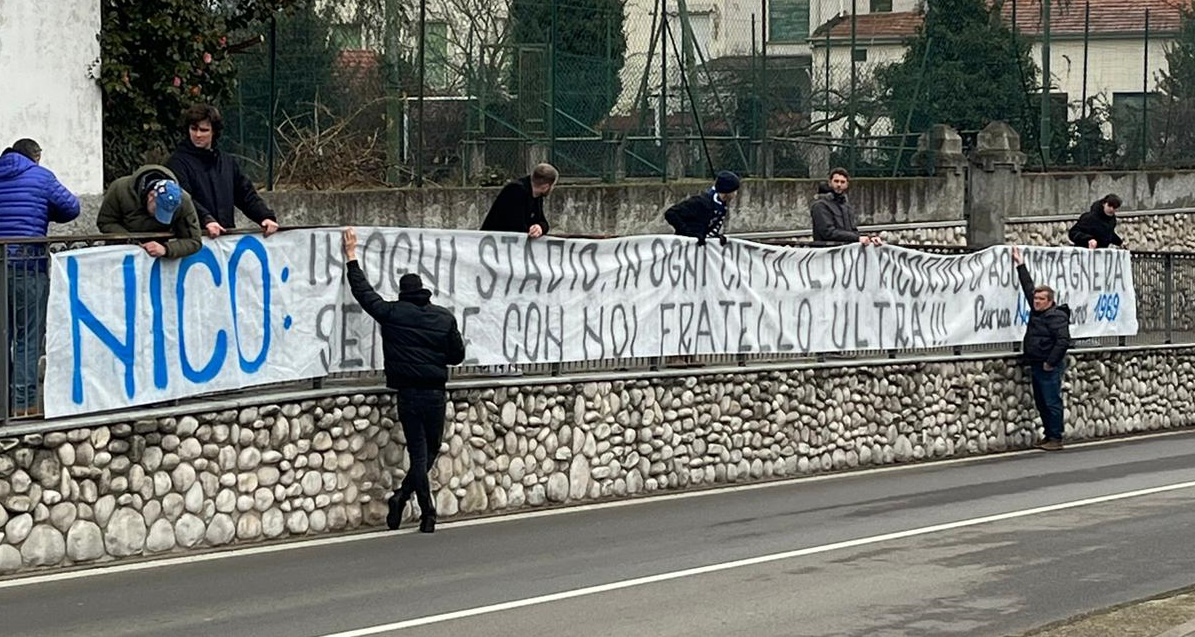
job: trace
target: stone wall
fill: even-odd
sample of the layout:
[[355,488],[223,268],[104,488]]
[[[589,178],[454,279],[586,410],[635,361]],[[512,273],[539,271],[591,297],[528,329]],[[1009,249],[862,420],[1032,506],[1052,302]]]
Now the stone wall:
[[[598,382],[454,390],[447,412],[448,429],[433,476],[437,506],[442,517],[509,511],[704,485],[731,483],[1024,448],[1031,444],[1032,402],[1023,370],[1004,358],[915,364],[903,363]],[[341,531],[382,524],[385,497],[402,476],[406,463],[401,431],[395,428],[392,397],[379,391],[216,412],[206,412],[24,436],[0,454],[0,573]],[[1070,402],[1067,436],[1078,440],[1191,425],[1195,348],[1137,352],[1080,352],[1066,378]]]
[[[351,191],[279,191],[263,194],[287,225],[375,225],[477,229],[498,188],[400,189]],[[709,186],[705,181],[686,180],[661,183],[648,181],[560,186],[547,201],[548,216],[557,233],[619,235],[670,232],[661,214],[670,205]],[[1143,210],[1195,206],[1195,173],[1106,172],[1027,174],[1022,175],[1022,211],[1026,216],[1060,215],[1075,217],[1108,192],[1120,193],[1129,209]],[[965,178],[954,174],[935,177],[853,180],[851,195],[862,225],[964,220]],[[816,188],[817,180],[746,180],[727,228],[732,232],[800,230],[810,228],[809,206]],[[64,234],[96,234],[95,217],[101,200],[98,196],[83,197],[83,212],[78,220],[64,226],[53,225],[52,232]],[[245,226],[249,220],[238,216],[238,225]]]
[[[1189,214],[1135,215],[1131,213],[1121,213],[1117,230],[1130,249],[1137,251],[1168,251],[1195,252],[1195,215]],[[1011,220],[1006,226],[1007,242],[1025,245],[1072,246],[1067,234],[1079,215],[1073,215],[1046,221]],[[888,242],[904,245],[939,245],[966,246],[966,226],[961,222],[956,226],[928,228],[908,227],[882,230],[881,234]]]
[[[350,191],[277,191],[263,194],[285,225],[369,225],[471,229],[478,228],[499,188],[409,188]],[[667,207],[712,185],[704,181],[686,180],[667,182],[634,182],[618,184],[561,185],[546,200],[547,215],[555,234],[620,235],[672,232],[661,216]],[[862,223],[895,223],[959,219],[963,217],[964,185],[961,179],[934,178],[860,179],[853,184],[852,195],[860,211],[865,211]],[[809,205],[816,190],[816,180],[745,180],[729,228],[733,232],[810,228]],[[95,234],[100,197],[85,197],[81,218],[70,224],[52,227],[52,232],[64,234]],[[237,223],[244,228],[250,221],[238,215]]]
[[1195,173],[1171,171],[1104,171],[1075,173],[1024,173],[1022,185],[1023,215],[1030,216],[1080,214],[1088,209],[1092,202],[1110,193],[1119,193],[1129,209],[1144,210],[1175,208],[1187,208],[1195,206]]

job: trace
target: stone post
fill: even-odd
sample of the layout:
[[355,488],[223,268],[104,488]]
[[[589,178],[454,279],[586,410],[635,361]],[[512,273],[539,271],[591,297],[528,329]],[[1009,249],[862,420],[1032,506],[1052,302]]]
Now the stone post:
[[755,160],[755,165],[752,175],[756,177],[769,179],[775,176],[775,143],[765,143],[761,140],[752,140],[750,143],[752,153]]
[[551,150],[550,143],[546,141],[537,141],[526,144],[526,173],[530,173],[537,164],[548,162],[551,155]]
[[962,139],[956,130],[949,125],[938,124],[919,136],[917,151],[910,160],[914,167],[924,168],[927,174],[938,176],[964,176],[968,160],[962,150]]
[[668,179],[683,179],[686,175],[689,162],[689,154],[693,151],[689,141],[685,139],[669,139],[666,150],[666,163],[665,167],[666,173]]
[[462,175],[464,185],[475,184],[483,177],[486,167],[485,141],[468,136],[462,143],[462,162],[463,166]]
[[970,194],[965,210],[967,225],[967,246],[986,247],[1005,243],[1005,220],[1019,215],[1023,206],[1021,171],[1027,156],[1022,152],[1019,135],[1005,122],[992,122],[980,132],[972,154],[969,174]]
[[831,169],[830,160],[832,149],[829,137],[810,137],[804,145],[804,153],[809,169],[810,178],[822,180],[826,179]]
[[602,135],[606,169],[603,176],[605,182],[619,182],[626,178],[626,156],[625,141],[612,132],[606,132]]

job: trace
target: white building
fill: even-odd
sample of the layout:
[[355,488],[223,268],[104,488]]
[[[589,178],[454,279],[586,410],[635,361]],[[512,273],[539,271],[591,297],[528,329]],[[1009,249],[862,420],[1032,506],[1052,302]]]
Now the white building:
[[66,187],[76,194],[99,194],[103,187],[102,136],[102,92],[93,76],[98,74],[99,57],[100,3],[95,0],[59,0],[51,3],[20,0],[0,3],[4,14],[0,18],[0,108],[0,149],[21,138],[34,138],[43,148],[42,164],[54,172]]
[[[1167,69],[1165,51],[1179,30],[1180,12],[1174,0],[1072,0],[1068,3],[1051,0],[1050,62],[1052,94],[1069,105],[1069,117],[1079,117],[1084,98],[1097,98],[1115,111],[1140,108],[1147,95],[1155,90],[1157,77]],[[866,85],[878,67],[904,58],[906,40],[915,34],[923,19],[917,10],[879,15],[857,15],[854,21],[856,85]],[[814,86],[823,92],[827,84],[834,93],[848,94],[852,62],[850,15],[824,23],[812,36]],[[1043,34],[1040,0],[1020,0],[1016,5],[1016,32],[1031,41],[1031,56],[1041,67]],[[1006,21],[1012,24],[1014,0],[1006,0],[1002,10]],[[1146,58],[1145,17],[1147,7],[1150,13],[1148,54]],[[882,121],[872,132],[879,135],[889,132]],[[1089,19],[1085,10],[1090,5]]]

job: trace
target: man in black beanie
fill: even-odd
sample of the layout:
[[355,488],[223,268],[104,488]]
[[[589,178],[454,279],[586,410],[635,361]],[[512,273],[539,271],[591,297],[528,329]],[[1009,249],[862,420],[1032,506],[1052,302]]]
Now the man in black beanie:
[[727,239],[724,233],[724,225],[728,212],[728,207],[735,197],[740,185],[740,178],[731,171],[719,171],[717,175],[713,187],[703,193],[692,196],[672,206],[665,211],[664,218],[678,235],[697,238],[698,245],[704,245],[708,237],[716,237],[722,245],[726,245]]
[[448,376],[447,366],[461,364],[465,354],[463,341],[453,314],[445,308],[430,303],[431,292],[425,289],[418,274],[405,274],[399,280],[399,301],[386,301],[373,289],[363,272],[356,256],[357,237],[352,227],[344,230],[344,249],[351,292],[364,311],[380,324],[381,329],[386,385],[398,393],[398,414],[406,439],[410,466],[401,486],[388,500],[387,526],[392,530],[399,528],[406,505],[414,493],[421,512],[420,532],[434,533],[436,516],[428,475],[439,449],[443,433],[446,401],[445,386]]

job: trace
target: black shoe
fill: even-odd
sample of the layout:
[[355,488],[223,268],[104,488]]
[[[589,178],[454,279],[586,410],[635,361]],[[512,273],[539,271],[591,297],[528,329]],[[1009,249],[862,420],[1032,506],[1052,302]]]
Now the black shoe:
[[387,526],[391,530],[397,530],[400,526],[409,496],[396,491],[388,500],[388,513],[386,519]]
[[429,515],[426,515],[421,518],[419,529],[421,533],[435,533],[436,517],[434,513]]

